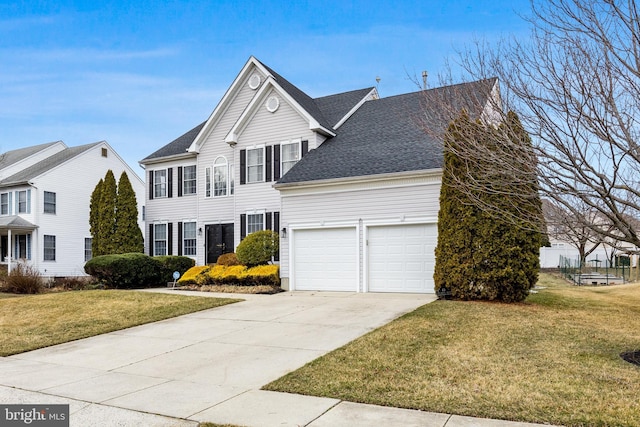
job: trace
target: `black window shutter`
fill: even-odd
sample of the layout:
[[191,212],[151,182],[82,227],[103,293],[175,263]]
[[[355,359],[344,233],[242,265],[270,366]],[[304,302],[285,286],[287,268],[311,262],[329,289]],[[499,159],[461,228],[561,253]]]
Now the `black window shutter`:
[[266,170],[265,179],[266,183],[272,180],[272,146],[267,146],[266,148],[265,146],[266,155],[265,153],[266,163],[265,168]]
[[149,242],[148,250],[149,256],[154,256],[154,224],[149,224],[149,238],[148,242]]
[[246,150],[240,150],[240,184],[242,185],[246,183]]
[[168,168],[167,171],[167,197],[171,198],[172,196],[173,198],[173,168]]
[[178,167],[178,197],[182,197],[183,183],[183,167]]
[[273,177],[275,182],[276,181],[280,179],[280,159],[281,149],[279,144],[277,144],[273,146],[273,166],[274,174],[273,172],[274,177]]
[[167,255],[173,255],[173,223],[168,223],[167,226]]
[[154,196],[154,171],[149,171],[149,199],[152,200]]
[[301,145],[302,145],[301,156],[302,157],[303,157],[307,154],[309,150],[308,145],[308,140],[302,140]]
[[[278,212],[273,212],[273,230],[279,234],[280,234],[280,217],[279,219],[280,213]],[[279,261],[279,249],[278,251],[275,255],[274,259],[275,261]]]
[[243,240],[246,236],[246,214],[241,214],[240,217],[240,225],[241,231],[240,229],[241,236],[241,240]]
[[182,222],[178,222],[178,256],[182,256],[183,252],[183,224]]
[[265,230],[272,230],[272,213],[270,212],[266,212],[265,215]]

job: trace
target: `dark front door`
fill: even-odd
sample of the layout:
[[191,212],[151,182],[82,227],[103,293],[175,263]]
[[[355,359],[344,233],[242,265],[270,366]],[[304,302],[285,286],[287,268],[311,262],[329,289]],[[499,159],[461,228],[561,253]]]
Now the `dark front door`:
[[234,224],[219,224],[205,225],[207,255],[206,260],[207,264],[211,264],[216,263],[217,259],[220,255],[234,251]]

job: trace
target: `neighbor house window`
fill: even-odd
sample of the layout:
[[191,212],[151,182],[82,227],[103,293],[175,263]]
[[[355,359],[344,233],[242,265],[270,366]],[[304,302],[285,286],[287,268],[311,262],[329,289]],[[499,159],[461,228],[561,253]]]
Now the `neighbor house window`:
[[281,143],[281,170],[282,175],[286,174],[300,159],[300,141],[296,139],[296,141],[288,143]]
[[92,257],[92,238],[85,238],[84,241],[84,260],[85,262],[89,261]]
[[196,166],[194,165],[192,166],[185,166],[183,169],[183,195],[189,195],[196,194]]
[[16,192],[17,202],[17,210],[19,214],[26,213],[28,213],[28,204],[27,191],[18,191]]
[[18,235],[14,236],[14,259],[26,259],[31,260],[31,235],[29,234],[27,235]]
[[247,214],[247,227],[246,234],[248,235],[254,232],[264,230],[264,213],[260,213],[258,214]]
[[264,175],[264,146],[259,148],[251,149],[247,149],[246,154],[246,169],[247,183],[259,182],[263,182],[265,180]]
[[0,214],[3,215],[9,215],[10,213],[10,208],[11,204],[10,199],[10,194],[12,193],[3,193],[1,194],[0,195]]
[[44,235],[44,261],[56,261],[56,237],[51,235]]
[[196,222],[184,222],[183,225],[183,254],[186,256],[196,256]]
[[167,197],[167,171],[163,169],[164,170],[158,170],[154,171],[154,179],[153,183],[154,191],[154,198],[160,198]]
[[213,168],[214,184],[214,189],[213,196],[216,197],[227,196],[228,192],[228,167],[227,162],[225,157],[219,157],[215,160]]
[[154,224],[154,239],[153,243],[154,247],[154,256],[162,256],[167,255],[167,224]]
[[44,213],[48,213],[55,214],[56,212],[56,194],[57,193],[53,192],[44,191]]

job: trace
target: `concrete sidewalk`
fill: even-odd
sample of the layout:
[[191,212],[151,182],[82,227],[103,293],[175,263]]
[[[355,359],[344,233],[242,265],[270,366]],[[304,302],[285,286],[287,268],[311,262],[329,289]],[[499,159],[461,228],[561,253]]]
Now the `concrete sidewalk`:
[[[532,424],[512,423],[350,403],[332,399],[273,392],[260,390],[263,385],[434,299],[433,295],[373,294],[296,292],[273,295],[243,295],[246,301],[0,359],[0,403],[70,403],[71,426],[197,426],[197,422],[229,423],[244,426],[404,426],[477,427],[528,426]],[[203,293],[207,296],[231,296],[225,295]]]

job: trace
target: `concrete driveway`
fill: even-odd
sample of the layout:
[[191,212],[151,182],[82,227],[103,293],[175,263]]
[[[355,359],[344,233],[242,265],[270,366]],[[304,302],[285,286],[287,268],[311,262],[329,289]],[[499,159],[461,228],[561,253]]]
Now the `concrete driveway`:
[[[260,425],[271,425],[267,418],[269,413],[286,412],[289,420],[278,420],[276,425],[305,425],[336,405],[337,400],[259,391],[261,386],[354,339],[434,299],[434,295],[376,294],[295,292],[273,295],[248,295],[246,301],[158,322],[0,359],[0,395],[0,403],[71,402],[71,425],[84,425],[84,420],[90,420],[96,425],[196,425],[186,420],[243,423],[249,407],[262,412]],[[155,418],[144,420],[151,413],[183,420]],[[95,424],[96,416],[106,424]],[[266,407],[255,409],[263,402]]]

